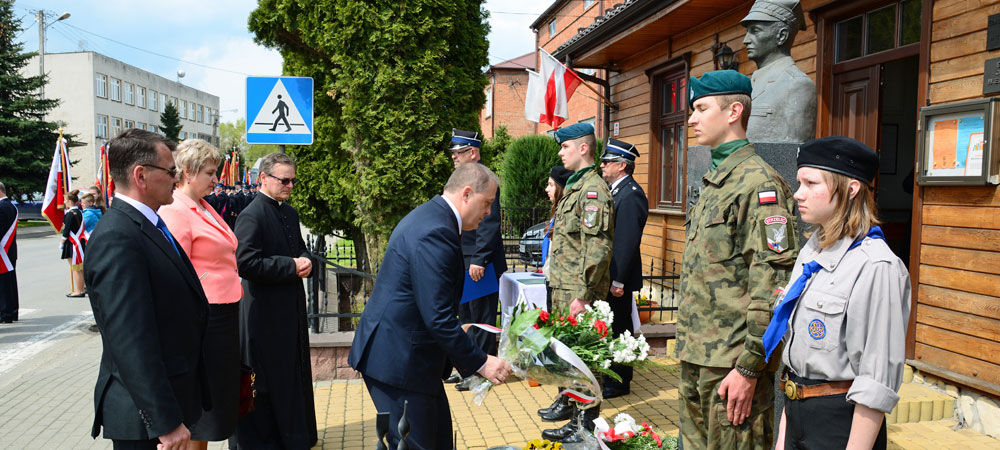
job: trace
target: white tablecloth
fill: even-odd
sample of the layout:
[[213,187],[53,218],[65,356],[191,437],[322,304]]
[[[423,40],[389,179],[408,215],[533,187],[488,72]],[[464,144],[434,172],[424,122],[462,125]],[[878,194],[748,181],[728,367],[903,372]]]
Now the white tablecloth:
[[[503,314],[511,314],[519,298],[523,297],[529,306],[536,308],[546,309],[546,292],[543,275],[539,273],[529,272],[506,272],[501,277],[499,283],[499,298],[502,308]],[[542,280],[537,284],[524,284],[525,280],[531,280],[532,283],[537,283],[533,280]]]

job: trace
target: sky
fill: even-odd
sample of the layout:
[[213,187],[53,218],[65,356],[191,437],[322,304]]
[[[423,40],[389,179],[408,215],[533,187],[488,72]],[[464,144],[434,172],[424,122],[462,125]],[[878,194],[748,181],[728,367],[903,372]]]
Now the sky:
[[[40,8],[48,12],[45,53],[93,51],[175,81],[179,69],[186,73],[180,82],[220,97],[221,122],[231,122],[244,117],[245,76],[281,76],[281,55],[276,51],[256,44],[247,28],[247,17],[258,6],[255,0],[147,0],[140,2],[132,0],[15,0],[14,17],[23,17],[21,25],[24,30],[19,38],[24,44],[24,51],[38,51],[38,28],[34,15]],[[485,7],[490,13],[490,65],[534,51],[535,41],[529,26],[551,3],[545,0],[486,0]],[[66,11],[72,16],[62,21],[52,22]]]

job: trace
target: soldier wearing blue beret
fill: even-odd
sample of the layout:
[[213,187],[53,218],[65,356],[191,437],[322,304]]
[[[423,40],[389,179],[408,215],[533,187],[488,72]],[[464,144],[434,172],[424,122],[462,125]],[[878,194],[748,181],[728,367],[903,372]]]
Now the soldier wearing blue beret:
[[697,203],[688,212],[680,287],[681,296],[677,324],[677,355],[681,362],[680,401],[681,432],[686,449],[729,448],[771,449],[773,439],[774,364],[767,366],[761,338],[771,318],[772,294],[788,280],[798,249],[794,204],[789,186],[772,167],[757,155],[745,135],[750,114],[752,85],[749,78],[735,71],[725,70],[706,73],[700,78],[689,79],[691,115],[687,123],[700,145],[711,147],[711,170],[702,177],[702,191]]
[[[610,268],[614,230],[614,204],[608,185],[600,176],[595,160],[597,143],[593,125],[578,123],[555,131],[554,137],[560,145],[559,155],[565,167],[574,172],[567,180],[563,196],[556,205],[549,261],[549,280],[552,291],[552,310],[564,315],[567,309],[572,316],[576,316],[588,305],[597,300],[605,300],[610,290]],[[560,395],[550,407],[539,411],[543,419],[551,421],[564,420],[572,417],[572,407],[566,403],[565,396]],[[560,442],[577,431],[577,424],[572,420],[562,428],[543,430],[543,438]],[[582,412],[584,426],[591,430],[600,408],[594,407]]]

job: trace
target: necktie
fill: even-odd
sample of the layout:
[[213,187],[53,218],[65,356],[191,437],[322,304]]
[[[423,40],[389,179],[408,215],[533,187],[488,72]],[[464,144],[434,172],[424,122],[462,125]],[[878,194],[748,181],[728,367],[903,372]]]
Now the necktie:
[[157,216],[158,220],[156,224],[156,228],[160,230],[164,236],[174,249],[178,256],[181,256],[175,242],[165,223],[163,221],[159,216]]
[[[818,262],[814,260],[803,265],[803,272],[790,287],[781,303],[775,309],[772,318],[762,338],[764,347],[765,361],[768,361],[772,353],[786,333],[790,316],[809,279],[823,267]],[[873,226],[865,236],[875,239],[885,239],[879,226]],[[849,251],[860,245],[864,237],[850,244]]]

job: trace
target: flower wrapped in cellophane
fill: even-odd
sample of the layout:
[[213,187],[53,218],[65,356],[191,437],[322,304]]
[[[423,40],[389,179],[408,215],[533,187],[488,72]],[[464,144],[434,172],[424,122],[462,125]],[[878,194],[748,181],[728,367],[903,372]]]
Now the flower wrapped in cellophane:
[[[642,335],[635,337],[629,332],[613,339],[610,329],[615,317],[607,302],[597,301],[575,317],[568,314],[568,309],[557,310],[550,313],[541,309],[529,309],[524,302],[519,302],[512,315],[504,315],[498,356],[512,366],[515,375],[523,379],[532,379],[540,383],[568,387],[566,394],[587,404],[600,399],[601,391],[594,373],[601,373],[620,381],[620,377],[610,369],[612,363],[627,365],[640,368],[660,365],[648,360],[649,346]],[[474,401],[479,405],[493,384],[484,380],[472,387],[475,396]]]
[[622,413],[615,416],[613,425],[609,425],[605,419],[601,418],[594,420],[595,427],[594,434],[598,441],[602,450],[656,450],[660,449],[675,450],[678,446],[676,437],[667,436],[661,431],[643,421],[640,426],[629,414]]

